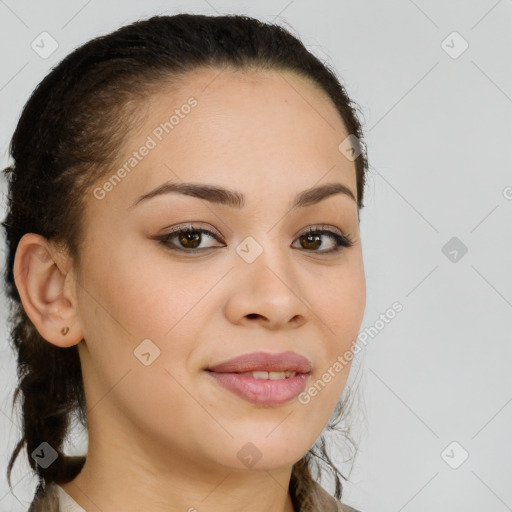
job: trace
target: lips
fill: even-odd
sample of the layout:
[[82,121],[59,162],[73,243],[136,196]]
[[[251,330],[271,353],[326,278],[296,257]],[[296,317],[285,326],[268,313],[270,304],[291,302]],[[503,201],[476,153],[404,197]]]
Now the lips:
[[277,354],[258,352],[242,355],[207,368],[208,375],[218,384],[241,398],[260,406],[275,406],[282,405],[295,398],[303,390],[311,376],[312,365],[309,360],[292,351],[288,351]]
[[281,353],[275,354],[264,352],[256,352],[242,355],[237,357],[209,367],[208,370],[218,373],[242,373],[258,371],[265,372],[293,372],[302,374],[311,372],[312,368],[312,364],[309,360],[293,351],[287,351]]

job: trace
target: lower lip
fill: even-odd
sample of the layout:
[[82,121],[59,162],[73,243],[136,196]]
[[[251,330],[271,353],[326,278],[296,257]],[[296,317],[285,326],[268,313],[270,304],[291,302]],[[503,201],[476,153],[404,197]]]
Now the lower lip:
[[207,371],[216,381],[220,385],[242,398],[257,405],[270,406],[283,404],[291,400],[303,391],[305,387],[310,374],[298,374],[293,377],[273,380],[269,379],[257,379],[249,375],[244,375],[236,373],[226,373]]

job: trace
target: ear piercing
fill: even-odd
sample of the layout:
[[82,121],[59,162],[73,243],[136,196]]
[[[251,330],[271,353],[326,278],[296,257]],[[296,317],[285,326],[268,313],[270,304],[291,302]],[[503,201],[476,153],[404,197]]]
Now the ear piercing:
[[61,328],[63,329],[61,331],[62,335],[66,336],[69,331],[69,327],[65,326],[67,327]]

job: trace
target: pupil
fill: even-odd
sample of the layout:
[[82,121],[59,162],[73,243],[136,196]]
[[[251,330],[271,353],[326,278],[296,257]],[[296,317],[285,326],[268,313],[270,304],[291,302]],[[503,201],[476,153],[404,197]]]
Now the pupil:
[[[184,245],[188,248],[196,248],[199,244],[200,235],[196,232],[188,232],[183,234],[182,234],[180,238],[180,242],[183,243],[183,241],[186,241]],[[192,241],[192,247],[188,246],[190,241]],[[195,244],[193,243],[196,242]]]
[[311,244],[312,244],[312,247],[305,247],[308,248],[318,248],[321,244],[320,236],[318,235],[307,235],[306,238],[306,245]]

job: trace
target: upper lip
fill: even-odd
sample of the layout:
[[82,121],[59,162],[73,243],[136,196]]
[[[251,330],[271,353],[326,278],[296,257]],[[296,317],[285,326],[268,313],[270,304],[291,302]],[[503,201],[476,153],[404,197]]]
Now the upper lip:
[[258,352],[245,354],[209,367],[207,370],[215,372],[230,373],[239,373],[257,371],[279,372],[283,371],[287,371],[299,373],[309,373],[312,369],[312,364],[308,359],[292,351],[278,353]]

